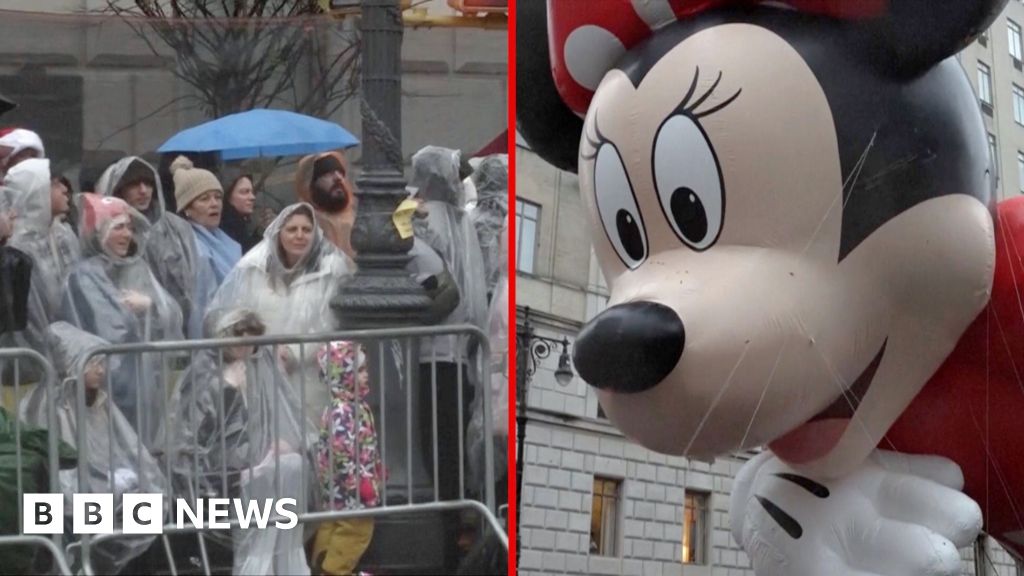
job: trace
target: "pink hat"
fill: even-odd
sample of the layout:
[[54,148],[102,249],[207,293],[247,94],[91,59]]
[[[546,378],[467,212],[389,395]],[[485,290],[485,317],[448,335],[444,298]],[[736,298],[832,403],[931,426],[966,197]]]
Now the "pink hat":
[[114,197],[107,197],[92,193],[82,193],[81,197],[82,207],[82,226],[81,233],[83,237],[87,237],[91,234],[105,222],[120,216],[129,214],[129,206],[124,200]]

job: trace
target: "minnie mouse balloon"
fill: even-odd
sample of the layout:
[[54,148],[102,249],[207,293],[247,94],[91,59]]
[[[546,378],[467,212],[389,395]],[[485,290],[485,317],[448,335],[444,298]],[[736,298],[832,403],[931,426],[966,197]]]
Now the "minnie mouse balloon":
[[[926,0],[656,1],[593,0],[582,11],[576,1],[523,2],[518,12],[518,129],[536,152],[560,168],[577,171],[597,256],[611,290],[609,308],[585,326],[574,346],[578,373],[595,388],[608,417],[632,439],[656,451],[706,458],[763,444],[799,474],[834,483],[860,471],[896,421],[913,417],[915,397],[956,402],[931,390],[950,388],[949,372],[978,380],[984,372],[939,367],[966,364],[953,350],[978,350],[960,340],[989,307],[997,258],[1009,258],[997,238],[993,178],[983,122],[969,82],[954,55],[990,24],[1006,0],[930,2]],[[973,478],[987,467],[986,444],[974,436],[957,451],[948,448],[957,432],[936,430],[949,420],[935,416],[928,435],[892,430],[899,449],[924,454],[949,454],[964,470],[969,495],[983,502]],[[1006,346],[1024,352],[1024,330]],[[962,453],[977,449],[971,462]]]

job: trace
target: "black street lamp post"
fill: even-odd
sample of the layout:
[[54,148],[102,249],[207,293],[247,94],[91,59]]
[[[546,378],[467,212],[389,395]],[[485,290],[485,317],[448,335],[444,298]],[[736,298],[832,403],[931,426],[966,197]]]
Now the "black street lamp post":
[[[407,270],[413,237],[402,238],[393,221],[393,212],[407,196],[401,139],[401,50],[404,28],[400,0],[343,0],[344,7],[360,5],[361,51],[361,83],[362,171],[356,182],[358,207],[351,237],[358,267],[356,274],[344,280],[331,306],[343,329],[386,328],[420,323],[431,302],[428,295]],[[384,572],[404,573],[414,568],[422,571],[440,569],[444,562],[440,552],[444,545],[441,516],[418,515],[382,518],[376,520],[375,535],[361,561]],[[412,395],[410,405],[393,402],[375,407],[382,413],[388,412],[387,420],[392,428],[387,435],[387,467],[393,474],[385,489],[396,495],[412,492],[414,501],[430,490],[428,475],[418,459],[400,457],[416,449],[406,442],[413,429],[418,429],[418,417],[395,430],[392,422],[402,422],[407,414],[419,414],[418,395]],[[393,384],[403,380],[394,363],[375,358],[377,351],[371,346],[368,352],[373,382]],[[385,371],[377,375],[378,365]]]
[[[522,481],[524,467],[525,435],[528,418],[527,413],[528,387],[541,361],[549,357],[555,346],[561,346],[558,365],[554,376],[560,386],[567,386],[573,378],[573,374],[569,357],[569,340],[564,337],[560,340],[536,335],[530,321],[530,307],[525,307],[522,324],[517,324],[516,341],[517,380],[516,385],[516,421],[517,425],[516,476],[517,487],[516,516],[521,525]],[[519,558],[520,545],[517,537],[517,567]]]
[[407,195],[401,141],[401,48],[404,28],[400,0],[361,0],[362,63],[361,74],[362,161],[363,170],[356,182],[358,207],[351,240],[356,253],[357,273],[343,284],[332,306],[345,328],[377,328],[417,323],[431,303],[425,291],[406,270],[413,238],[401,238],[392,220],[393,212]]

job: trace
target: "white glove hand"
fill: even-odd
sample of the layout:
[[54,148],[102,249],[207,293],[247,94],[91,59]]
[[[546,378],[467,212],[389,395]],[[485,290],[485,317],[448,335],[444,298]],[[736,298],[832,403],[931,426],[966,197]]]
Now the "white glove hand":
[[974,541],[982,526],[981,508],[962,492],[963,478],[960,468],[948,459],[935,456],[916,456],[876,450],[862,466],[847,477],[830,481],[816,481],[800,474],[767,451],[745,464],[734,482],[731,504],[732,535],[750,557],[757,576],[953,576],[961,574],[961,562],[958,550]]

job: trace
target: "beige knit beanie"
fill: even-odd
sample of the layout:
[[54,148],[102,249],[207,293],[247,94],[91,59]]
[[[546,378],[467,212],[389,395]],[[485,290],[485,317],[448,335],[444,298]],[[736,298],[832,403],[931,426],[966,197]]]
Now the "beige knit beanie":
[[178,213],[182,212],[197,198],[206,192],[212,190],[223,192],[223,188],[217,177],[209,171],[203,169],[195,168],[191,160],[184,156],[178,156],[170,166],[170,171],[173,177],[175,188],[175,197]]

